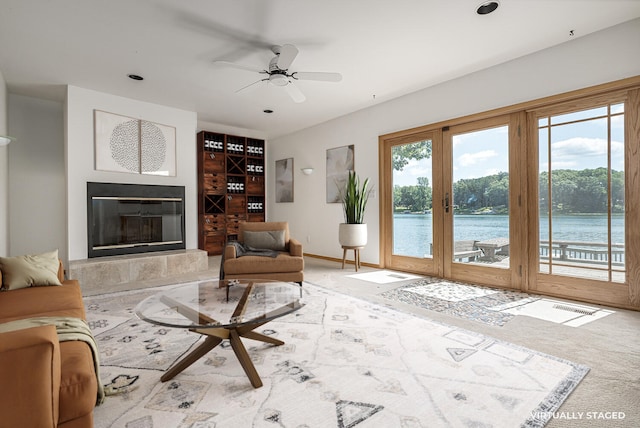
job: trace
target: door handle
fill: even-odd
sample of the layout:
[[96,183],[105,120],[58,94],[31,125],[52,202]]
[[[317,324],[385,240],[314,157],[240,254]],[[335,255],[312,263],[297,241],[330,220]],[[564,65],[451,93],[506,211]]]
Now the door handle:
[[449,194],[448,191],[445,195],[445,197],[443,200],[443,206],[445,210],[445,213],[449,213],[450,205],[449,198]]

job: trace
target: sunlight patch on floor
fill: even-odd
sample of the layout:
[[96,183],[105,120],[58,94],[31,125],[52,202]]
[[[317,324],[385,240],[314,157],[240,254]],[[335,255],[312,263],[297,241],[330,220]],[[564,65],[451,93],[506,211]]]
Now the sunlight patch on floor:
[[381,284],[410,280],[421,278],[420,276],[413,275],[400,272],[391,271],[385,270],[380,271],[376,271],[358,274],[348,275],[348,277]]
[[615,313],[615,311],[589,306],[542,298],[538,300],[514,307],[505,309],[501,308],[491,308],[515,315],[522,315],[544,320],[572,327],[578,327],[606,316]]

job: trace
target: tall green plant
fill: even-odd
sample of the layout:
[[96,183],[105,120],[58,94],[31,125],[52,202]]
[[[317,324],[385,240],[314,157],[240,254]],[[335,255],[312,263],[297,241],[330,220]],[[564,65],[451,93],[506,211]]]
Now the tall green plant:
[[364,215],[370,192],[369,186],[369,178],[365,179],[361,186],[359,178],[354,171],[349,171],[348,179],[345,186],[341,189],[340,194],[344,212],[345,223],[352,224],[360,224],[364,223]]

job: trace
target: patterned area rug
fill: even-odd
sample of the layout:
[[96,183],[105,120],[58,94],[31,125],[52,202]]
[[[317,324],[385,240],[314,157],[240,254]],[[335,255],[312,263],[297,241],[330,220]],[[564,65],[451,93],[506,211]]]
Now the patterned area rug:
[[435,278],[425,278],[408,285],[380,294],[384,297],[393,300],[415,305],[423,308],[493,325],[502,326],[517,315],[516,309],[541,299],[540,297],[516,291],[457,283],[448,282]]
[[444,427],[542,427],[547,421],[543,418],[555,411],[588,372],[587,367],[465,330],[402,313],[305,283],[303,309],[262,326],[259,331],[286,341],[279,347],[249,340],[244,341],[264,384],[263,388],[253,389],[226,341],[172,380],[162,384],[159,379],[166,369],[200,340],[198,335],[184,330],[159,327],[138,320],[132,312],[137,302],[159,289],[118,293],[86,298],[87,314],[100,348],[102,382],[118,394],[108,396],[104,404],[94,409],[95,427],[161,428],[285,427],[289,428]]

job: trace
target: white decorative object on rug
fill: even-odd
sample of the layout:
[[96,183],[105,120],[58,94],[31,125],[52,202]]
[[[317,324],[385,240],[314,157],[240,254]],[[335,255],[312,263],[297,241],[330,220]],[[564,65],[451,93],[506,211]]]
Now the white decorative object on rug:
[[102,382],[119,394],[110,396],[94,411],[95,427],[142,427],[146,428],[205,427],[284,427],[345,428],[412,427],[497,426],[543,427],[551,413],[555,411],[588,372],[587,367],[469,331],[409,315],[305,283],[304,308],[264,326],[260,333],[276,337],[286,343],[280,347],[248,340],[244,343],[264,383],[263,388],[253,389],[226,341],[169,382],[161,383],[159,379],[166,367],[191,349],[196,336],[184,330],[160,327],[138,321],[131,312],[138,302],[158,289],[117,293],[86,298],[88,321],[101,330],[96,336],[101,353]]

